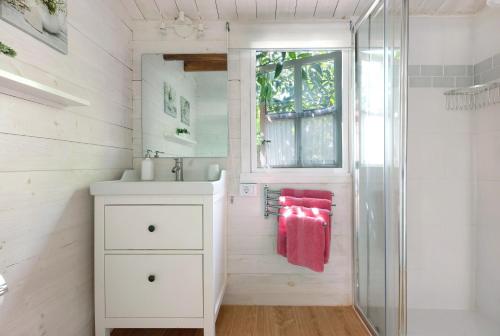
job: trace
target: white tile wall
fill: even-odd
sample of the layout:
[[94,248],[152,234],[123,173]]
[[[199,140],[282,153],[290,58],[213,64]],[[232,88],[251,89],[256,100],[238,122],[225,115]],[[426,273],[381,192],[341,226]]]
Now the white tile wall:
[[[491,284],[500,283],[500,269],[496,266],[500,257],[500,248],[497,240],[500,235],[500,212],[498,202],[500,195],[500,107],[496,105],[471,111],[446,111],[443,89],[411,88],[409,100],[409,145],[408,228],[409,298],[410,308],[425,309],[478,309],[480,314],[498,322],[500,314],[500,287]],[[500,45],[491,39],[492,33],[500,31],[500,10],[487,8],[474,16],[462,18],[413,18],[410,40],[412,46],[411,59],[414,64],[474,64],[500,53]],[[410,331],[415,331],[418,324],[413,324]]]
[[409,92],[408,175],[408,244],[409,304],[411,308],[426,309],[465,309],[472,304],[472,226],[471,222],[472,182],[471,174],[472,156],[470,112],[464,111],[446,111],[443,89],[411,88]]
[[[409,309],[469,309],[473,303],[473,228],[471,219],[472,213],[472,150],[471,111],[446,111],[445,106],[444,88],[423,88],[411,87],[409,91],[408,172],[408,282]],[[410,36],[410,63],[426,65],[455,65],[472,64],[472,51],[469,45],[472,21],[472,17],[450,18],[414,17],[411,19]]]
[[[477,231],[476,256],[476,284],[475,291],[477,307],[480,313],[489,317],[498,322],[500,314],[500,287],[492,284],[500,283],[500,269],[497,265],[500,258],[500,245],[498,241],[500,234],[500,209],[499,204],[500,192],[500,106],[499,104],[474,111],[473,119],[474,145],[474,162],[475,191],[476,195],[474,223]],[[500,9],[487,8],[478,14],[474,21],[473,48],[475,52],[475,63],[500,52],[500,45],[496,39],[492,41],[493,34],[500,31]]]

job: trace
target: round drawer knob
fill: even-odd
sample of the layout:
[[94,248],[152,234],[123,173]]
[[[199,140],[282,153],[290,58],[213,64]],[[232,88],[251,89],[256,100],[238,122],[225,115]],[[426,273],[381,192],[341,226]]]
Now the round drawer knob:
[[154,282],[155,280],[155,275],[149,275],[148,278],[149,283],[150,282]]
[[148,227],[148,231],[150,232],[154,232],[156,229],[157,228],[153,225],[149,225]]

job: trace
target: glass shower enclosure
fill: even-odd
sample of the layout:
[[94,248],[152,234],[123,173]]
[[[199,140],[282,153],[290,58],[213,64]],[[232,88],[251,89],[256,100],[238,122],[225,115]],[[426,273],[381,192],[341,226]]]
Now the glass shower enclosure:
[[355,97],[353,142],[354,146],[354,186],[355,208],[354,269],[355,307],[357,311],[374,334],[384,336],[406,335],[405,218],[405,202],[406,112],[406,79],[408,0],[379,0],[373,2],[367,11],[352,28],[354,44]]

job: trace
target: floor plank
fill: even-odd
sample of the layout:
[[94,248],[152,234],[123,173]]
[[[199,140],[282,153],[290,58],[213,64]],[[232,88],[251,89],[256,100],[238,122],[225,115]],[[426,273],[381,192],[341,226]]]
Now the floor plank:
[[[352,307],[296,307],[274,306],[222,306],[217,322],[217,336],[370,336],[357,316]],[[128,329],[115,329],[111,336],[203,336],[202,330],[190,329],[138,329],[134,330]]]

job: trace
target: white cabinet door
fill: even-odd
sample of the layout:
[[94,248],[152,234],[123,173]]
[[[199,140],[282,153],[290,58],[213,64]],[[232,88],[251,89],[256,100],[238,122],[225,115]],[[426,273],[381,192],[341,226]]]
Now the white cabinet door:
[[105,303],[106,317],[127,318],[203,318],[203,255],[105,255]]
[[163,249],[182,250],[203,250],[203,205],[110,205],[105,207],[105,250],[159,250]]

